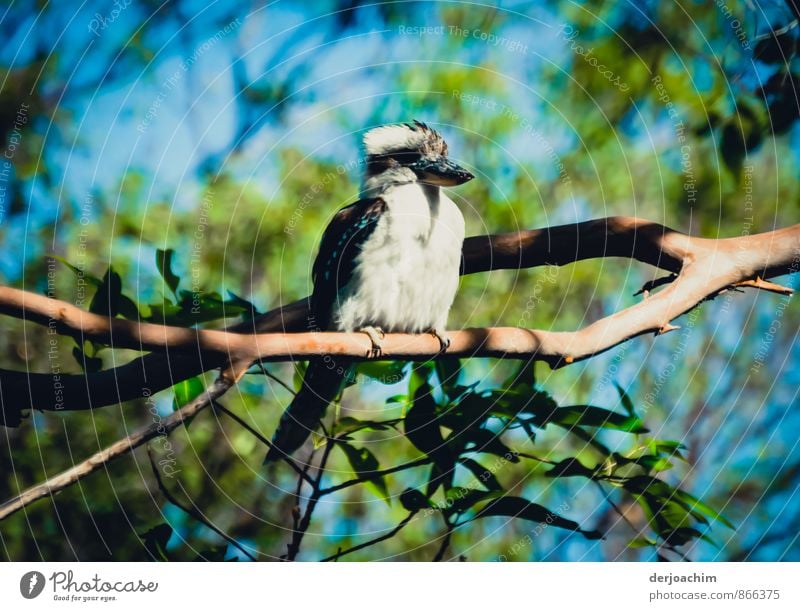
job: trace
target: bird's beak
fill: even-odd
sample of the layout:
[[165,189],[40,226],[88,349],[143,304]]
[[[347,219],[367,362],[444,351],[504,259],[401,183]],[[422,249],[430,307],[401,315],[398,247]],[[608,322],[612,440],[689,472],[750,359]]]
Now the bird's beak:
[[423,158],[411,165],[410,167],[420,179],[423,182],[440,186],[453,186],[463,184],[474,178],[474,175],[444,156],[435,158]]

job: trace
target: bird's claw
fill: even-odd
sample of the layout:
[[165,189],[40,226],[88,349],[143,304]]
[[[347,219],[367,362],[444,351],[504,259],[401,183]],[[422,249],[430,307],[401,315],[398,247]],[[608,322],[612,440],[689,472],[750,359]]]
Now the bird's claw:
[[360,329],[359,331],[367,334],[371,342],[372,346],[367,352],[366,357],[374,359],[380,357],[382,353],[382,341],[385,336],[384,331],[379,327],[368,326]]
[[440,353],[444,353],[450,347],[451,343],[450,338],[446,335],[446,331],[437,329],[433,329],[429,332],[435,337],[436,337],[440,344]]

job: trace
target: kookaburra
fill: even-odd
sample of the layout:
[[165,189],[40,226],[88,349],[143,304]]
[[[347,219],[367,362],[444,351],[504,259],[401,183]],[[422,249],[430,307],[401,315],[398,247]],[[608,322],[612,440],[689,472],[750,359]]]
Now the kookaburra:
[[[464,232],[464,219],[458,207],[441,189],[470,181],[473,175],[449,159],[447,145],[440,134],[426,125],[416,121],[412,124],[387,125],[369,130],[364,136],[365,167],[360,200],[340,210],[325,230],[313,268],[314,287],[310,304],[313,326],[321,330],[362,331],[369,335],[375,352],[379,353],[384,332],[431,333],[437,337],[443,351],[450,345],[445,332],[448,314],[457,290]],[[300,447],[318,424],[327,406],[341,391],[351,369],[330,357],[310,361],[301,389],[282,416],[265,462],[270,462],[292,453]]]

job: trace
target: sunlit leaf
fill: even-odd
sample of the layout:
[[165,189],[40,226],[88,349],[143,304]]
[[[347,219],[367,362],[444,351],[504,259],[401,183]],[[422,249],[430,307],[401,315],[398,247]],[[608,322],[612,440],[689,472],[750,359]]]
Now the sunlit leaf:
[[367,480],[368,487],[371,487],[378,497],[390,504],[390,499],[386,482],[383,476],[375,476],[374,473],[379,470],[379,463],[376,457],[366,447],[356,448],[348,443],[339,441],[336,445],[342,449],[355,474]]

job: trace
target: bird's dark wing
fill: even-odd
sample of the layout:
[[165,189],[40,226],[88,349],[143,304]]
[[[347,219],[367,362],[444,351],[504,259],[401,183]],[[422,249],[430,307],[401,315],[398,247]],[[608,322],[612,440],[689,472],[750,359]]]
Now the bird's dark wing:
[[325,230],[318,253],[313,266],[312,277],[315,284],[311,299],[311,309],[317,328],[326,330],[329,326],[332,310],[341,289],[347,285],[353,274],[356,258],[361,251],[364,243],[373,232],[379,220],[386,210],[387,204],[381,197],[361,200],[342,209],[338,212]]
[[[329,328],[331,314],[340,290],[347,285],[353,274],[356,259],[387,207],[384,200],[376,198],[361,200],[344,208],[337,213],[326,229],[313,268],[314,289],[311,297],[312,326],[319,329]],[[318,358],[310,360],[301,387],[279,421],[265,463],[270,463],[291,454],[303,445],[324,415],[327,407],[341,391],[350,374],[351,366],[331,367],[328,362]]]

